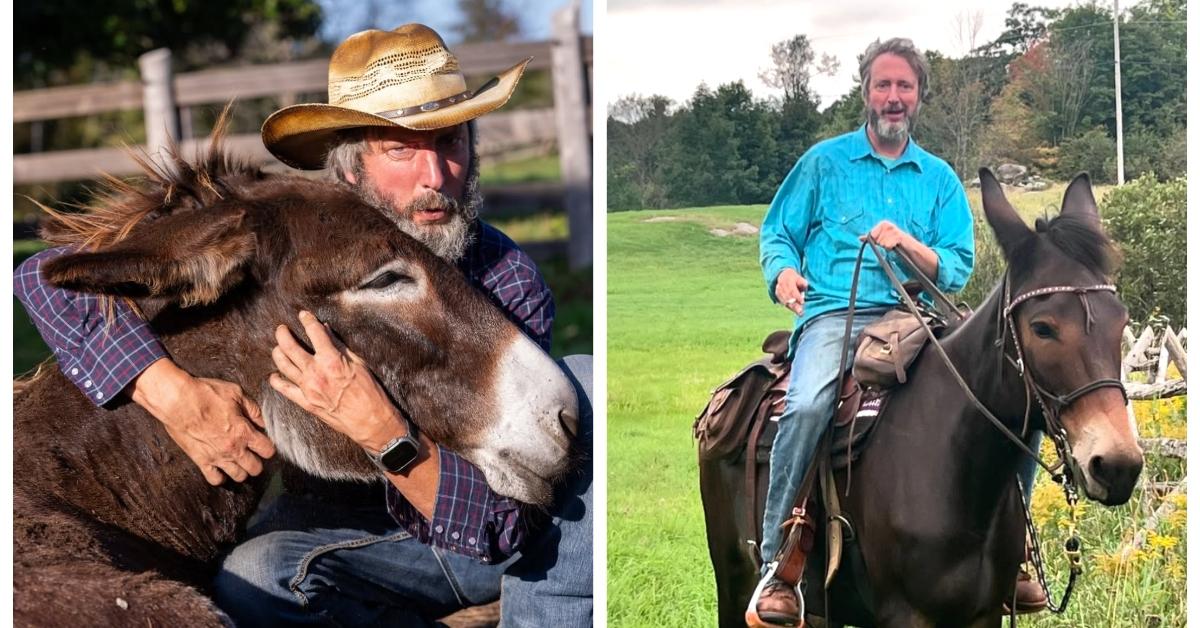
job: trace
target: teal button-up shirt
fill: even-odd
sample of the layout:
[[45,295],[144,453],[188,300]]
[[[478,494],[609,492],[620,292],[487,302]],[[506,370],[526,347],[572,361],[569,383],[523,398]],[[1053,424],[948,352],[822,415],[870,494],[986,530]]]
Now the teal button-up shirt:
[[[775,282],[784,268],[795,268],[809,283],[803,314],[795,319],[795,332],[815,316],[848,308],[852,276],[861,242],[859,238],[881,221],[887,219],[933,250],[938,256],[937,286],[948,293],[964,288],[974,264],[973,221],[963,186],[947,163],[920,148],[911,137],[904,152],[896,160],[886,160],[875,153],[868,140],[865,125],[856,131],[815,144],[802,156],[782,184],[765,216],[760,236],[760,259],[771,300],[775,301]],[[872,253],[865,252],[857,296],[857,308],[897,305],[901,301]],[[907,279],[907,268],[893,255],[892,260],[902,280]]]

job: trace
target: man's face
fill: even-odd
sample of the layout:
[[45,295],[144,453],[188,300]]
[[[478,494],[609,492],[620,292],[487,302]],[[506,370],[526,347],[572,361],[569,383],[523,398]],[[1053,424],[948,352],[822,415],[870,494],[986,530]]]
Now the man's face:
[[357,170],[347,179],[366,201],[388,211],[401,228],[427,245],[437,254],[451,261],[460,257],[468,242],[468,227],[477,215],[474,199],[467,198],[473,174],[469,133],[466,123],[452,127],[428,131],[416,131],[399,128],[372,130]]
[[906,60],[894,54],[884,53],[875,59],[871,65],[868,94],[869,126],[878,138],[890,144],[903,143],[910,134],[920,105],[917,75]]

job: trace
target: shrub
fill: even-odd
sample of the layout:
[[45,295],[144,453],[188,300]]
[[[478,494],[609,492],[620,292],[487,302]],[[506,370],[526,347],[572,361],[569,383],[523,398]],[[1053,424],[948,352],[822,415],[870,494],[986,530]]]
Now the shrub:
[[1124,260],[1117,277],[1120,296],[1129,309],[1132,320],[1144,323],[1152,317],[1165,317],[1176,329],[1186,324],[1186,176],[1160,183],[1151,175],[1147,174],[1110,192],[1101,204],[1101,212],[1107,231],[1120,247]]
[[1058,177],[1068,181],[1080,172],[1087,172],[1094,183],[1111,183],[1115,181],[1115,163],[1113,159],[1116,149],[1114,140],[1107,135],[1103,128],[1099,127],[1065,141],[1059,146]]

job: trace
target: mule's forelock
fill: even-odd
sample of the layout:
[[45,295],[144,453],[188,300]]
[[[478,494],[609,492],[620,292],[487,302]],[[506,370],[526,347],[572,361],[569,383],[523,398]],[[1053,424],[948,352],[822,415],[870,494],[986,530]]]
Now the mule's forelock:
[[[1063,213],[1049,220],[1039,219],[1037,223],[1037,234],[1069,258],[1104,277],[1111,277],[1120,261],[1119,251],[1105,233],[1097,220],[1084,214]],[[1032,271],[1037,262],[1033,255],[1018,255],[1009,261],[1015,274],[1024,275]]]

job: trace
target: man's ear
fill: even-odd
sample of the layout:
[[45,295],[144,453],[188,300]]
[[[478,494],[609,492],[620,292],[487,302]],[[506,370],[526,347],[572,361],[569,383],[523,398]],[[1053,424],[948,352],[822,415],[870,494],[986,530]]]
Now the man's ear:
[[48,262],[41,268],[45,279],[53,285],[78,291],[125,297],[158,297],[186,306],[211,303],[242,278],[244,265],[253,255],[256,243],[255,236],[245,223],[246,214],[243,209],[230,207],[218,209],[200,209],[169,215],[140,226],[126,239],[98,251],[68,254]]

